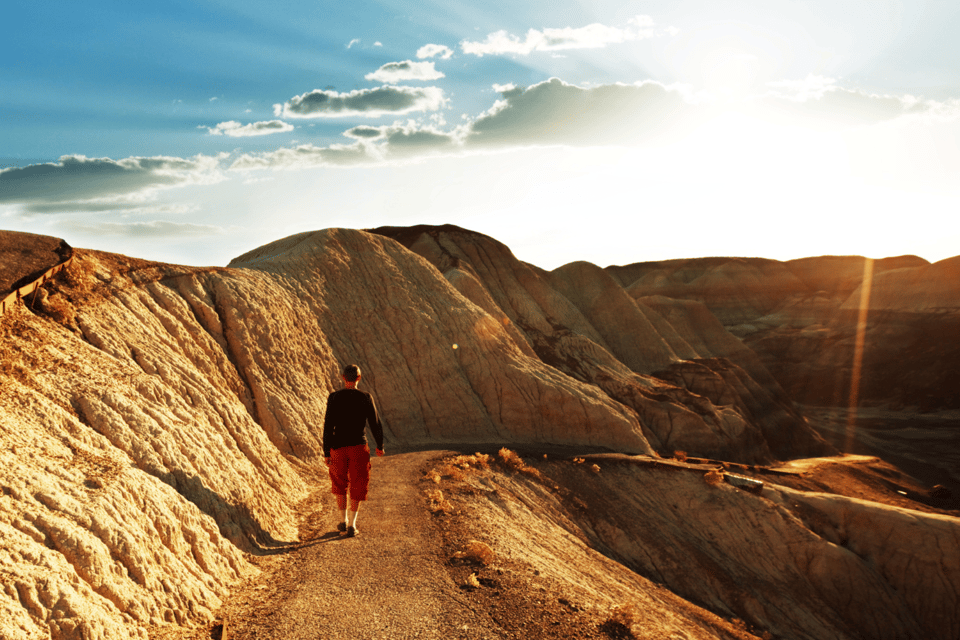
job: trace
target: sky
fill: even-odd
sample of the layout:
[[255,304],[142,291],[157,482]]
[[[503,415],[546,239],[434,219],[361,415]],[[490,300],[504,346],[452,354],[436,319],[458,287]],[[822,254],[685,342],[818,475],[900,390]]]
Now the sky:
[[248,250],[294,233],[333,227],[370,228],[387,225],[454,224],[489,235],[509,246],[517,257],[548,270],[579,259],[605,265],[702,256],[744,256],[786,260],[817,255],[920,256],[933,262],[960,254],[960,4],[953,0],[575,0],[327,2],[300,0],[166,0],[161,2],[14,0],[5,6],[0,42],[0,228],[57,236],[73,245],[180,264],[221,266]]

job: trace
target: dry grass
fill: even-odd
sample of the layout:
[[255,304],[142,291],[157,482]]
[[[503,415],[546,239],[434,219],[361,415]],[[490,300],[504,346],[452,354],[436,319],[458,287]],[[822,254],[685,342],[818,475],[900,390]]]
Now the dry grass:
[[723,475],[718,469],[714,469],[704,474],[704,479],[707,484],[711,486],[719,486],[723,481]]
[[674,452],[673,456],[677,461],[684,462],[687,460],[687,452],[680,450]]
[[600,626],[601,631],[610,637],[619,640],[630,640],[636,638],[633,629],[640,623],[641,619],[635,608],[630,604],[614,606],[611,610],[609,618]]
[[495,557],[494,553],[490,546],[483,542],[478,540],[470,540],[463,549],[454,553],[454,558],[468,562],[485,566],[491,564]]
[[435,514],[448,513],[453,510],[450,502],[444,498],[443,492],[440,489],[436,489],[427,493],[427,497],[429,502],[428,507],[431,513]]
[[502,447],[498,453],[498,462],[504,467],[509,470],[523,474],[542,482],[544,478],[538,469],[528,466],[518,454],[513,451]]

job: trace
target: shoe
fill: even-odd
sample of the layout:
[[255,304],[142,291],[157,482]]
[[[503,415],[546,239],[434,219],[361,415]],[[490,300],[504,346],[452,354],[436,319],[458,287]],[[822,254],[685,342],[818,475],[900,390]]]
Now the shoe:
[[347,527],[346,523],[341,521],[337,526],[337,530],[341,533],[343,533],[347,531]]
[[348,526],[346,529],[346,533],[347,537],[355,537],[359,535],[359,532],[356,526]]

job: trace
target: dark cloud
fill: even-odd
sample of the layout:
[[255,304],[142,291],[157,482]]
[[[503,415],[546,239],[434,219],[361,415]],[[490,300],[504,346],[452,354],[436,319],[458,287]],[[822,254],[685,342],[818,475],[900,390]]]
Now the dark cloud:
[[418,128],[410,126],[388,128],[386,132],[386,148],[390,154],[399,155],[412,155],[448,151],[458,148],[460,142],[456,134],[443,132],[434,128]]
[[634,85],[614,84],[582,89],[555,78],[527,88],[509,88],[502,93],[503,99],[471,124],[467,145],[554,144],[631,144],[653,136],[665,135],[686,116],[691,115],[694,110],[679,91],[651,82]]
[[0,203],[66,203],[116,197],[158,187],[167,187],[212,180],[219,162],[217,158],[199,156],[190,160],[170,157],[133,157],[117,161],[107,158],[89,158],[82,156],[63,156],[58,163],[47,163],[0,170]]
[[188,223],[179,223],[162,220],[140,222],[120,223],[107,222],[95,223],[67,223],[63,226],[76,232],[98,236],[108,235],[141,238],[158,238],[165,237],[176,238],[188,236],[204,236],[223,232],[223,228],[212,225],[204,225]]
[[244,154],[239,157],[231,164],[230,169],[239,170],[278,168],[302,168],[327,165],[346,165],[355,164],[372,159],[369,148],[361,142],[350,145],[332,145],[328,147],[318,147],[310,144],[302,145],[292,148],[282,148],[272,152],[252,154]]
[[362,125],[360,126],[354,127],[344,132],[345,136],[356,139],[363,139],[368,140],[381,138],[385,135],[383,127],[375,127]]
[[324,90],[315,90],[293,98],[282,104],[273,105],[276,117],[295,118],[307,118],[356,116],[377,117],[385,115],[399,115],[419,111],[437,111],[447,103],[442,90],[436,87],[381,86],[377,88],[357,90],[346,93]]

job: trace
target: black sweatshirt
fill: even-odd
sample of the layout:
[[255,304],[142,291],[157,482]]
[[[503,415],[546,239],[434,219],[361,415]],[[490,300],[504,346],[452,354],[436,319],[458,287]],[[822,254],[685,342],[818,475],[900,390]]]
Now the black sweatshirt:
[[324,422],[323,451],[325,457],[329,457],[331,449],[366,444],[365,427],[368,421],[379,450],[383,448],[383,429],[372,396],[368,393],[360,390],[347,388],[331,393],[328,399]]

